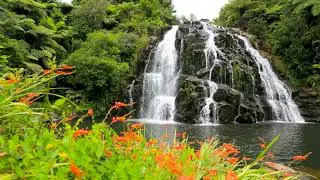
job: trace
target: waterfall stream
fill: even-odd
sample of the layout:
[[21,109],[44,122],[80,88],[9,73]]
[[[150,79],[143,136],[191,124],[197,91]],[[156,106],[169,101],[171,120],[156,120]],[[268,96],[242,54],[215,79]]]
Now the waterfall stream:
[[291,93],[288,87],[281,81],[279,79],[273,70],[269,62],[266,58],[263,58],[257,50],[253,48],[248,39],[242,36],[238,36],[244,43],[247,51],[252,55],[257,64],[259,69],[259,73],[266,91],[268,103],[272,106],[273,115],[275,116],[276,120],[280,120],[288,122],[304,122],[304,120],[300,114],[298,107],[291,97]]
[[[200,121],[204,124],[208,124],[212,121],[210,115],[211,114],[213,114],[213,122],[217,124],[219,120],[217,114],[217,105],[215,101],[213,100],[213,96],[216,91],[218,87],[217,83],[212,81],[211,78],[212,72],[214,68],[220,61],[218,58],[218,53],[222,54],[221,52],[215,44],[215,40],[213,39],[219,34],[214,34],[211,28],[211,26],[208,26],[206,22],[201,22],[202,26],[203,24],[203,29],[208,33],[209,37],[206,43],[206,46],[204,50],[205,56],[206,68],[211,70],[210,71],[209,78],[206,82],[208,83],[209,93],[208,92],[207,97],[205,100],[205,105],[202,109],[200,113]],[[211,60],[210,62],[212,54],[214,58],[213,58],[212,62]],[[212,104],[213,108],[211,109],[210,107]],[[213,111],[215,112],[210,112]]]
[[[305,122],[300,113],[298,107],[292,99],[290,90],[276,75],[267,59],[263,58],[257,50],[253,48],[248,39],[230,30],[212,26],[206,22],[193,22],[189,24],[178,26],[173,26],[164,36],[162,41],[153,49],[148,58],[144,67],[143,80],[133,81],[129,91],[130,103],[140,101],[140,119],[144,119],[159,122],[174,122],[174,120],[181,122],[206,124],[231,123],[235,122],[244,123],[249,123],[260,122],[264,120],[275,120],[285,122]],[[132,92],[142,92],[134,100],[132,97]],[[176,50],[176,45],[180,43],[180,50]]]
[[158,120],[162,120],[173,121],[174,117],[175,107],[175,102],[177,86],[178,72],[177,66],[178,58],[178,53],[175,46],[176,38],[176,34],[178,30],[179,26],[173,26],[164,36],[164,38],[158,45],[155,52],[154,57],[150,59],[150,61],[145,69],[144,75],[143,86],[142,100],[144,101],[144,107],[141,111],[141,118],[145,119]]

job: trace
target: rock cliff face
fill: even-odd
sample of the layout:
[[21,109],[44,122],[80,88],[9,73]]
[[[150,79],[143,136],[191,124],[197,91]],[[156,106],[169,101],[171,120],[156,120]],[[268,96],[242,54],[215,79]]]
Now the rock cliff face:
[[180,122],[195,123],[201,123],[199,119],[206,104],[206,100],[209,96],[210,88],[207,81],[210,79],[218,84],[218,88],[212,97],[216,107],[210,106],[210,115],[211,122],[215,120],[214,116],[218,116],[218,123],[231,123],[235,122],[244,123],[253,123],[264,119],[263,107],[259,97],[264,95],[263,89],[260,85],[259,73],[253,59],[245,50],[243,43],[236,40],[230,32],[219,28],[214,28],[216,46],[223,52],[218,54],[219,64],[213,67],[211,63],[209,66],[207,62],[213,62],[215,57],[211,54],[206,60],[206,54],[205,50],[207,41],[209,36],[200,22],[194,22],[191,24],[187,23],[180,26],[177,36],[177,42],[183,41],[182,47],[176,48],[181,50],[180,64],[181,74],[179,91],[176,100],[176,116],[175,120]]
[[300,91],[296,92],[294,98],[298,105],[300,109],[301,114],[307,122],[315,122],[320,123],[320,95],[314,90],[310,88],[301,88]]
[[[177,66],[179,73],[175,102],[175,121],[187,123],[208,123],[212,122],[219,123],[253,123],[268,120],[275,120],[275,113],[267,97],[268,95],[261,76],[262,68],[257,62],[254,56],[247,49],[249,45],[239,38],[234,30],[221,28],[211,28],[209,32],[207,25],[201,22],[186,22],[180,25],[176,34],[175,45],[178,52],[178,62]],[[148,62],[154,57],[154,52],[149,47],[148,55],[139,62],[137,78],[130,87],[130,97],[132,102],[137,102],[135,108],[141,110],[135,116],[140,119],[146,108],[144,102],[146,101],[143,97],[144,69],[148,69]],[[296,98],[299,102],[303,115],[307,116],[312,115],[305,120],[318,121],[320,116],[319,108],[310,108],[309,103],[312,97],[300,93]],[[210,45],[215,49],[208,51],[208,39],[213,38],[214,44]],[[320,101],[313,102],[315,106],[320,107]],[[279,95],[278,99],[283,98]],[[282,105],[279,100],[278,104]]]

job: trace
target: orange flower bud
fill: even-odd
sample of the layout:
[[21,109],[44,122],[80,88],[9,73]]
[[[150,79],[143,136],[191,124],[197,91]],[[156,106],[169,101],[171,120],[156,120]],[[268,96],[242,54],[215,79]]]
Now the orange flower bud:
[[71,173],[75,175],[77,177],[81,177],[83,174],[82,170],[73,163],[70,164],[70,169]]
[[54,71],[50,70],[43,70],[43,74],[46,75],[50,74]]
[[74,68],[74,66],[71,66],[69,65],[64,64],[60,66],[60,69],[66,70],[70,70]]

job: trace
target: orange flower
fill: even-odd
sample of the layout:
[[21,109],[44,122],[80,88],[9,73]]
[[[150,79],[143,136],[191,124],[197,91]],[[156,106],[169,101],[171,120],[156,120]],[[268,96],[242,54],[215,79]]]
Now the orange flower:
[[157,163],[160,168],[168,169],[170,172],[171,173],[175,175],[180,176],[182,175],[182,171],[183,165],[182,163],[177,161],[177,159],[175,155],[171,153],[166,153],[162,154],[158,154],[155,158],[157,159],[155,159]]
[[157,144],[158,142],[158,140],[156,139],[151,139],[147,142],[147,146],[152,146]]
[[68,121],[72,121],[76,116],[71,114],[71,115],[64,120]]
[[70,164],[70,169],[71,173],[77,177],[81,177],[83,174],[82,170],[73,163]]
[[57,70],[56,73],[56,75],[70,75],[74,72],[67,72],[59,70]]
[[57,127],[57,123],[53,123],[51,124],[50,124],[49,128],[51,129],[55,129]]
[[217,170],[209,170],[209,174],[207,175],[211,176],[215,176],[219,173],[218,172]]
[[31,99],[32,99],[37,97],[40,96],[39,94],[35,93],[30,93],[26,96]]
[[239,158],[235,157],[231,157],[226,160],[233,165],[237,164],[237,163],[239,160]]
[[302,155],[293,156],[292,159],[295,161],[302,161],[307,160],[307,157],[313,152],[310,152],[305,155],[304,156]]
[[15,78],[11,78],[5,81],[9,84],[17,83],[19,81]]
[[238,149],[231,144],[229,143],[230,144],[225,143],[221,146],[224,147],[227,152],[227,154],[239,154],[240,152]]
[[184,149],[186,146],[183,144],[179,144],[181,145],[177,145],[173,147],[175,149],[179,151]]
[[258,138],[260,141],[259,146],[263,149],[265,149],[266,148],[265,141],[263,138],[259,137]]
[[142,136],[137,134],[137,133],[130,131],[122,134],[124,134],[124,136],[113,136],[113,139],[114,143],[120,142],[124,143],[129,142],[133,143],[131,142],[141,142],[142,140]]
[[29,98],[25,97],[22,98],[18,101],[25,104],[29,104]]
[[112,157],[112,152],[108,150],[105,150],[104,152],[106,157],[108,158]]
[[90,108],[89,110],[88,108],[87,114],[90,118],[91,117],[93,116],[94,112],[92,108]]
[[50,74],[54,71],[50,70],[43,70],[43,74],[46,75]]
[[232,171],[228,171],[226,175],[226,180],[238,180],[237,174]]
[[113,108],[117,109],[121,109],[120,108],[129,106],[130,105],[125,103],[119,102],[115,102],[115,106],[114,104]]
[[69,65],[64,64],[60,66],[60,69],[66,70],[70,70],[74,68],[74,66],[71,66]]
[[114,117],[112,118],[112,122],[110,123],[123,122],[127,119],[123,116],[119,117]]
[[79,130],[78,129],[75,133],[74,131],[73,138],[76,139],[80,136],[87,135],[90,133],[91,133],[91,131],[82,129]]
[[194,180],[194,177],[192,176],[180,176],[179,175],[178,180]]
[[144,126],[143,125],[142,123],[137,123],[139,124],[132,124],[131,127],[133,129],[140,129]]
[[27,96],[20,99],[19,102],[29,105],[30,105],[37,99],[35,98],[40,96],[40,95],[36,93],[31,93],[27,94]]
[[115,139],[116,141],[121,142],[126,142],[129,140],[126,138],[121,136],[117,136]]
[[209,176],[203,176],[203,180],[211,180],[211,177]]

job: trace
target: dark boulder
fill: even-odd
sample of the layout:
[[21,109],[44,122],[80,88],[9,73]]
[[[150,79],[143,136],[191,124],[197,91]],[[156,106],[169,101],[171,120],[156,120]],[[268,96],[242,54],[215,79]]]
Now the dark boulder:
[[238,113],[237,111],[237,107],[232,104],[224,103],[219,103],[217,110],[218,120],[219,118],[219,123],[223,124],[234,123],[236,117]]
[[294,94],[294,99],[297,103],[298,107],[299,105],[301,115],[304,117],[305,121],[310,122],[315,122],[320,123],[320,94],[319,94],[314,90],[311,88],[303,88],[298,91],[298,92]]
[[192,76],[188,76],[184,81],[179,91],[175,101],[176,107],[175,120],[179,122],[192,123],[197,123],[199,120],[200,112],[205,103],[204,101],[206,93],[206,88],[203,84],[202,81]]

